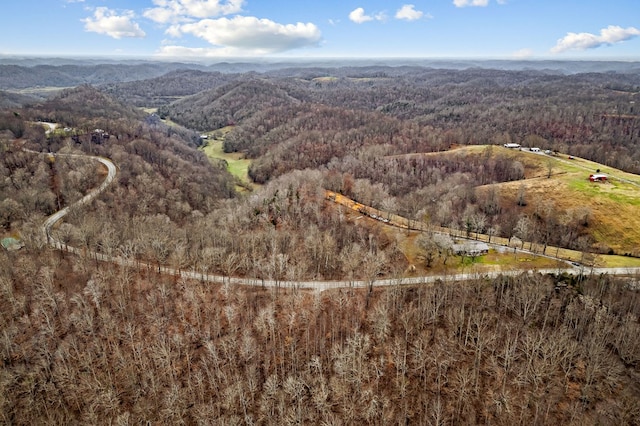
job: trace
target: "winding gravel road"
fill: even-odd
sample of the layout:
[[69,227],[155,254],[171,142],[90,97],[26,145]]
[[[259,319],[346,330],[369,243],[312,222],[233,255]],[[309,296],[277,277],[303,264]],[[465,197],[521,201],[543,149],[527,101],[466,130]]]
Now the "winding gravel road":
[[[474,272],[433,276],[411,277],[371,280],[331,281],[283,281],[267,279],[228,277],[190,270],[180,270],[116,256],[111,256],[92,251],[89,255],[97,260],[137,268],[144,267],[165,274],[177,276],[187,279],[193,279],[209,282],[276,288],[311,289],[319,291],[341,288],[366,288],[405,285],[425,284],[439,282],[453,282],[480,278],[491,279],[503,275],[515,276],[524,273],[561,273],[566,272],[571,274],[586,273],[620,275],[640,275],[640,268],[586,268],[579,266],[531,271],[518,270],[487,272]],[[87,254],[85,250],[70,246],[55,238],[51,234],[51,229],[73,209],[80,208],[90,203],[114,181],[117,173],[116,167],[111,160],[101,157],[76,154],[45,154],[28,150],[24,150],[36,154],[88,159],[103,164],[108,170],[107,176],[100,186],[94,189],[78,201],[49,216],[42,225],[42,230],[49,245],[57,249],[77,254]]]
[[57,157],[84,158],[99,162],[107,168],[108,172],[106,178],[99,187],[91,191],[86,195],[75,203],[62,209],[48,217],[43,224],[42,230],[43,230],[45,236],[50,243],[61,243],[58,241],[52,239],[50,232],[52,227],[65,216],[67,215],[72,208],[74,209],[88,204],[107,188],[113,181],[116,177],[117,171],[115,164],[110,160],[102,157],[81,155],[77,154],[45,154]]

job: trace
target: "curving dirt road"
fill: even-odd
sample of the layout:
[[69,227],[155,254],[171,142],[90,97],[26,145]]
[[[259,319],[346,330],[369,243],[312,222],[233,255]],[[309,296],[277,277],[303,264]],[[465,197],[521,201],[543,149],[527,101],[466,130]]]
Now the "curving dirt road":
[[[127,266],[138,268],[142,266],[161,273],[209,282],[277,288],[313,289],[319,291],[341,288],[367,288],[387,286],[423,284],[441,282],[450,282],[481,278],[489,279],[504,275],[516,276],[525,273],[559,273],[566,272],[571,274],[588,272],[598,274],[625,275],[640,275],[640,268],[596,268],[585,270],[581,267],[572,267],[531,271],[518,270],[480,273],[476,272],[430,276],[395,278],[374,280],[328,281],[286,281],[267,279],[232,277],[226,277],[221,275],[207,274],[193,270],[179,270],[163,266],[158,267],[150,263],[114,256],[110,256],[97,252],[93,252],[88,254],[97,260]],[[107,158],[76,154],[47,154],[26,150],[39,155],[50,155],[83,158],[99,162],[107,168],[108,172],[106,178],[101,184],[75,203],[49,216],[42,225],[42,230],[48,244],[57,249],[77,254],[86,253],[86,251],[65,244],[51,236],[51,228],[72,210],[87,205],[107,188],[114,181],[117,171],[115,164]],[[395,226],[391,222],[387,222],[388,226]]]
[[99,162],[107,168],[108,172],[104,180],[98,188],[94,189],[75,203],[62,209],[48,217],[43,224],[42,229],[45,237],[50,244],[57,248],[63,245],[60,241],[54,240],[51,236],[50,231],[53,226],[65,216],[67,215],[72,208],[74,209],[88,204],[107,188],[113,181],[116,177],[117,171],[115,164],[110,160],[102,157],[82,155],[78,154],[46,154],[28,150],[24,151],[42,155],[58,157],[83,158]]

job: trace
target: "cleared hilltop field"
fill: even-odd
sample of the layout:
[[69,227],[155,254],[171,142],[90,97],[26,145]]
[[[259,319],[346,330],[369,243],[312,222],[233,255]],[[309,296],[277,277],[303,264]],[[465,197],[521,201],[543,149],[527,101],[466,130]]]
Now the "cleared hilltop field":
[[[408,154],[396,157],[413,158],[428,157],[467,157],[471,156],[496,157],[500,156],[514,159],[522,164],[524,172],[523,180],[480,186],[476,188],[478,195],[497,187],[503,206],[516,205],[519,197],[524,197],[526,205],[517,207],[520,213],[533,215],[550,205],[554,205],[556,211],[562,212],[557,221],[567,220],[570,216],[583,215],[588,223],[587,229],[595,242],[588,250],[601,252],[596,263],[601,266],[620,267],[640,265],[640,260],[625,255],[632,254],[637,257],[640,247],[640,176],[629,173],[587,160],[561,154],[553,155],[525,150],[517,150],[491,145],[474,145],[454,148],[444,152]],[[253,186],[247,174],[250,161],[239,153],[223,153],[222,146],[224,135],[228,129],[224,129],[222,133],[211,132],[203,150],[212,161],[225,160],[228,169],[238,180],[238,190],[250,190]],[[497,253],[492,250],[491,255],[477,259],[488,270],[498,267],[525,269],[557,266],[556,261],[525,254],[514,256],[503,253]],[[415,243],[416,233],[408,233],[379,224],[398,241],[409,262],[418,265],[420,252]],[[580,262],[583,254],[579,251],[553,248],[548,254]],[[607,182],[589,182],[589,175],[597,172],[608,175]],[[451,266],[461,266],[454,261]],[[540,245],[536,251],[543,251]]]
[[[523,164],[525,172],[525,179],[521,180],[482,186],[477,188],[478,194],[492,187],[498,188],[502,203],[513,205],[519,196],[523,196],[527,204],[520,209],[525,213],[534,214],[545,205],[555,205],[556,209],[567,213],[578,212],[585,215],[590,233],[595,241],[595,246],[606,252],[637,255],[640,248],[640,176],[587,160],[562,154],[550,155],[523,150],[506,149],[500,146],[471,146],[457,148],[445,153],[413,154],[418,155],[500,155],[515,158]],[[605,174],[608,178],[606,182],[590,182],[589,175],[597,173]]]

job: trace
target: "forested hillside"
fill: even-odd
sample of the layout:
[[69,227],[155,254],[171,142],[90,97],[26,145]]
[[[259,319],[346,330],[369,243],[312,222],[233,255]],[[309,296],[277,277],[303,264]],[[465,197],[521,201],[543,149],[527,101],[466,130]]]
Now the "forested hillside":
[[572,280],[538,275],[426,286],[378,290],[371,295],[352,290],[315,293],[287,290],[244,289],[143,274],[125,267],[95,264],[80,257],[30,249],[28,253],[14,254],[0,253],[0,319],[1,323],[0,418],[10,424],[126,423],[303,424],[495,424],[635,425],[640,421],[638,397],[640,348],[637,343],[639,306],[637,286],[606,277]]
[[33,95],[26,95],[8,92],[6,91],[0,91],[0,108],[3,109],[19,108],[23,105],[36,102],[41,99],[39,96]]
[[66,126],[78,127],[83,126],[87,131],[92,130],[94,123],[113,121],[128,119],[140,121],[145,117],[144,113],[130,105],[122,103],[88,85],[83,85],[72,89],[65,89],[52,99],[43,102],[32,106],[27,109],[27,114],[35,119],[53,122]]
[[[19,239],[25,247],[0,253],[0,422],[8,424],[357,424],[640,425],[640,285],[637,277],[588,273],[587,260],[616,249],[601,242],[589,203],[571,205],[528,190],[525,181],[544,182],[577,166],[567,155],[584,156],[632,172],[640,171],[639,74],[627,63],[619,73],[596,72],[567,74],[535,64],[536,70],[440,69],[413,65],[279,68],[273,64],[250,65],[238,63],[194,71],[167,65],[116,68],[112,79],[94,66],[35,68],[11,83],[15,86],[34,84],[34,73],[47,71],[59,76],[49,82],[76,86],[24,107],[19,97],[0,112],[0,236]],[[455,254],[451,234],[477,236],[482,233],[532,245],[575,248],[584,256],[580,274],[501,273],[534,258],[510,247],[495,264],[480,265],[477,256]],[[106,170],[85,155],[109,157],[117,166],[117,178],[90,204],[76,207],[45,236],[41,228],[46,216],[76,202],[103,182]],[[240,192],[224,158],[207,158],[200,148],[208,142],[248,162],[250,183]],[[367,211],[376,208],[421,224],[428,233],[396,225]],[[626,199],[628,212],[638,212],[633,181],[606,200]],[[340,282],[344,289],[302,291],[295,283],[325,280]],[[549,154],[514,151],[501,146],[509,142],[550,150]],[[363,204],[352,210],[335,202],[332,190]],[[408,286],[406,278],[422,281],[416,270],[434,275],[431,282]],[[48,237],[77,248],[73,253],[46,244]],[[382,277],[395,284],[386,288],[372,285]],[[477,266],[503,274],[491,280]],[[250,277],[255,287],[229,284]],[[639,247],[632,234],[622,248]],[[120,257],[120,261],[100,261],[98,254]],[[141,107],[158,107],[157,114],[146,114]],[[169,275],[163,267],[189,273]],[[452,273],[469,273],[454,283]],[[78,84],[78,78],[104,85]],[[356,279],[368,288],[354,288]]]
[[208,72],[196,70],[177,70],[155,78],[141,81],[137,80],[123,83],[114,83],[102,86],[102,90],[130,104],[142,107],[158,107],[172,102],[179,98],[221,86],[238,77],[233,74],[223,74],[219,72]]
[[[319,69],[292,70],[293,77],[278,76],[267,80],[272,85],[263,87],[259,93],[275,93],[275,87],[279,88],[278,97],[287,96],[300,102],[325,105],[344,109],[377,111],[402,120],[407,125],[431,126],[446,134],[448,143],[471,144],[525,142],[539,147],[581,156],[633,172],[640,172],[640,152],[637,144],[640,133],[636,102],[640,91],[640,76],[636,74],[593,73],[589,74],[565,75],[535,71],[507,71],[476,69],[462,70],[448,70],[407,67],[398,69],[381,67],[364,69],[333,70]],[[211,126],[208,131],[229,123],[229,114],[223,109],[208,110],[203,120],[201,109],[193,108],[201,102],[211,105],[225,98],[226,93],[236,89],[233,85],[214,93],[201,94],[164,108],[162,113],[183,124],[192,127]],[[243,98],[265,117],[271,115],[265,110],[272,107],[271,100],[263,104],[260,95],[243,92]],[[240,128],[260,124],[254,120],[242,122]]]
[[[79,170],[57,169],[70,160],[55,160],[49,168],[42,157],[23,152],[22,147],[43,152],[85,152],[112,158],[120,169],[117,188],[107,198],[108,209],[102,204],[102,213],[108,216],[110,211],[118,211],[130,217],[139,214],[166,214],[183,223],[193,211],[209,212],[220,200],[234,196],[233,180],[222,165],[213,166],[201,151],[196,150],[197,135],[184,129],[172,129],[160,123],[146,123],[141,112],[118,102],[91,87],[82,86],[64,92],[58,97],[20,113],[6,113],[3,122],[6,130],[3,140],[3,202],[11,202],[25,195],[21,188],[29,187],[41,204],[41,208],[15,208],[4,223],[5,229],[20,227],[21,220],[33,213],[50,214],[59,208],[51,203],[46,203],[54,186],[63,193],[70,177],[85,186],[74,191],[84,193],[91,182],[95,182],[98,177],[81,169],[91,165],[85,163]],[[45,135],[44,128],[28,120],[52,121],[71,130]],[[103,222],[81,216],[77,219],[92,222],[93,232],[109,227]],[[96,140],[96,127],[102,131]],[[13,141],[16,136],[24,140]]]
[[298,103],[297,99],[291,97],[288,93],[272,83],[261,79],[241,76],[236,80],[221,87],[209,90],[187,98],[178,100],[169,106],[159,107],[158,114],[163,117],[167,117],[187,127],[203,131],[215,129],[235,124],[249,118],[259,111],[292,103]]

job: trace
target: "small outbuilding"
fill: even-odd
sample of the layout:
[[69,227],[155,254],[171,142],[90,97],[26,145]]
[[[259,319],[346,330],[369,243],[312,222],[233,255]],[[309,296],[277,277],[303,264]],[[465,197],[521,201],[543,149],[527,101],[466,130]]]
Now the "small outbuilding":
[[589,180],[592,182],[606,182],[608,178],[607,175],[603,174],[599,173],[601,174],[592,174],[589,176]]

